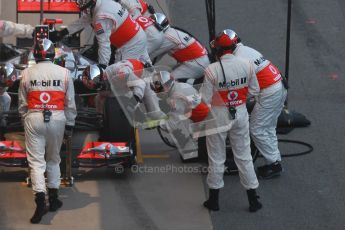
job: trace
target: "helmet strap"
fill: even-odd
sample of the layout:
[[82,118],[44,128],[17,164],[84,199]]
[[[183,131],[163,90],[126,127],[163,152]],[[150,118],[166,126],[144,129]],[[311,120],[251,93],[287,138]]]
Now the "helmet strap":
[[216,47],[216,55],[218,58],[226,54],[232,54],[236,48],[236,44],[231,45],[233,46],[227,47]]
[[35,60],[36,63],[45,62],[54,62],[52,60],[48,59],[44,60]]
[[219,57],[219,62],[222,70],[223,78],[223,83],[225,86],[226,82],[225,71],[221,60]]

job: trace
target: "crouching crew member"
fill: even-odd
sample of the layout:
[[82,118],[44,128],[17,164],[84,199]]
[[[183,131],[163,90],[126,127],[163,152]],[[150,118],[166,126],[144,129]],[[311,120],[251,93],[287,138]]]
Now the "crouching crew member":
[[175,140],[180,152],[183,162],[188,162],[195,161],[198,156],[198,145],[197,140],[193,138],[190,127],[191,123],[203,121],[207,116],[209,112],[209,109],[207,105],[201,101],[201,97],[198,91],[189,84],[175,81],[168,71],[159,71],[153,77],[151,83],[151,87],[157,94],[159,98],[165,99],[170,108],[170,112],[167,114],[169,118],[161,123],[161,128],[167,128]]
[[155,13],[153,16],[154,20],[164,33],[163,41],[160,47],[154,52],[150,55],[151,59],[158,57],[158,58],[167,53],[175,59],[178,63],[178,64],[171,73],[171,76],[176,80],[189,78],[194,79],[202,78],[204,73],[205,68],[210,64],[206,48],[201,44],[193,37],[189,34],[179,29],[171,27],[167,18],[164,14],[159,13]]
[[137,22],[133,20],[127,10],[118,3],[111,0],[90,0],[85,4],[80,4],[80,11],[87,11],[82,17],[68,25],[68,27],[60,31],[56,31],[49,34],[49,35],[54,41],[58,41],[68,34],[73,34],[80,31],[91,24],[96,35],[98,43],[98,63],[104,67],[108,66],[111,56],[111,45],[117,48],[116,61],[133,58],[145,60],[147,62],[151,62],[147,50],[145,33]]
[[278,142],[276,132],[277,121],[284,105],[287,94],[287,83],[285,78],[281,74],[277,67],[268,60],[264,58],[261,53],[250,47],[243,45],[238,35],[234,31],[229,30],[231,40],[233,44],[232,49],[234,55],[248,60],[254,63],[256,76],[260,87],[260,92],[250,117],[250,132],[256,147],[268,163],[257,168],[257,174],[259,178],[268,179],[275,176],[279,176],[282,171],[281,160],[281,155],[278,146]]
[[84,80],[84,84],[90,84],[94,84],[95,82],[106,81],[110,84],[111,92],[117,97],[134,97],[137,102],[144,104],[146,111],[147,115],[152,119],[160,119],[166,115],[160,110],[158,103],[158,99],[154,92],[151,89],[148,81],[145,80],[145,74],[147,74],[147,71],[145,67],[151,68],[149,63],[146,63],[136,59],[129,59],[121,61],[109,66],[103,71],[100,67],[96,65],[92,65],[86,68],[83,74],[83,78],[89,79],[89,83]]

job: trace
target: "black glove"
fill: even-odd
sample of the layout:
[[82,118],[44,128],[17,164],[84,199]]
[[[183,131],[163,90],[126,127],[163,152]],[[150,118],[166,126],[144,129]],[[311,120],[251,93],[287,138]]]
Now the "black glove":
[[107,65],[103,64],[98,64],[99,68],[100,66],[104,71],[107,67]]
[[142,103],[142,99],[140,99],[137,95],[133,94],[133,95],[135,99],[138,103]]
[[69,34],[69,32],[67,28],[62,29],[64,30],[59,31],[55,31],[49,32],[49,40],[50,40],[54,43],[62,40],[63,38],[64,37]]
[[156,13],[153,6],[152,5],[148,5],[148,11],[151,15],[152,14]]
[[68,125],[65,126],[64,137],[65,139],[70,138],[72,137],[73,131],[74,126]]
[[285,77],[287,76],[285,76],[281,73],[280,73],[282,77],[282,83],[284,87],[286,90],[289,89],[288,79]]

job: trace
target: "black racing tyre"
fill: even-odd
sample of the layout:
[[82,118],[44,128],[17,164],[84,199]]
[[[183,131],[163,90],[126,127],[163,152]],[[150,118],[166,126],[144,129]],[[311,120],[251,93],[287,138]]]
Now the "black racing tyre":
[[163,142],[168,146],[173,148],[177,148],[176,145],[171,138],[171,137],[168,131],[161,129],[158,125],[157,130],[159,135]]
[[254,141],[252,139],[251,142],[251,154],[253,159],[253,163],[256,161],[260,154],[260,153],[256,146],[255,145]]
[[124,168],[131,168],[132,166],[137,164],[137,157],[136,159],[137,151],[136,153],[137,149],[136,146],[135,137],[133,137],[133,140],[130,140],[129,145],[130,151],[132,154],[130,158],[123,164]]
[[[235,163],[233,154],[228,137],[227,140],[226,154],[227,154],[225,165],[226,166],[225,175],[233,175],[238,173],[238,169],[236,163]],[[253,164],[259,156],[259,152],[255,145],[253,141],[251,139],[251,153],[253,161]]]
[[206,142],[206,137],[201,137],[199,138],[198,139],[198,152],[199,162],[202,162],[208,164],[208,156]]
[[118,101],[115,97],[107,97],[105,101],[104,108],[104,120],[103,127],[100,133],[100,141],[105,141],[128,142],[135,136],[134,129],[129,122]]
[[130,168],[134,164],[136,164],[136,153],[137,149],[135,135],[135,130],[130,123],[127,118],[121,107],[119,102],[116,97],[107,97],[104,106],[104,120],[103,127],[100,133],[100,141],[119,142],[127,142],[130,148],[133,153],[129,159],[125,159],[122,165],[125,168]]

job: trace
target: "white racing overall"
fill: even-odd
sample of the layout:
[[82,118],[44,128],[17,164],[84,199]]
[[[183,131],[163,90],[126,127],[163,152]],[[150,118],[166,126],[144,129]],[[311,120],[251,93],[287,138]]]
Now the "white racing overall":
[[134,20],[135,20],[140,16],[150,16],[150,14],[148,11],[148,4],[143,0],[121,0],[120,2],[128,11]]
[[174,83],[167,94],[167,102],[170,107],[170,112],[167,114],[168,118],[164,124],[167,128],[173,137],[176,141],[181,157],[185,160],[198,157],[198,146],[197,139],[193,138],[192,132],[190,128],[191,123],[195,122],[199,122],[203,120],[208,114],[209,110],[206,104],[201,101],[201,97],[198,91],[194,87],[189,84],[185,83],[174,82]]
[[0,20],[0,37],[12,36],[21,37],[32,38],[32,36],[34,29],[35,28],[30,25],[26,24],[19,24],[9,21],[4,20]]
[[142,28],[146,34],[147,40],[147,50],[150,56],[154,51],[158,50],[163,42],[164,38],[164,34],[163,31],[159,31],[154,24],[154,20],[149,17],[139,16],[136,20],[137,22]]
[[280,72],[277,67],[263,57],[263,55],[257,51],[240,43],[235,50],[233,54],[236,56],[249,60],[254,63],[256,76],[260,86],[260,92],[253,110],[250,117],[250,133],[257,148],[266,160],[268,164],[278,161],[281,161],[281,156],[278,148],[278,144],[276,132],[277,121],[283,107],[287,95],[287,91],[282,84],[282,77]]
[[[74,126],[75,122],[76,112],[73,81],[68,70],[57,65],[53,64],[49,61],[44,61],[22,71],[22,77],[18,93],[19,99],[19,104],[18,109],[24,122],[26,150],[27,150],[27,157],[30,169],[33,190],[35,193],[46,192],[45,178],[44,173],[47,172],[47,188],[59,188],[60,182],[60,150],[63,140],[65,125]],[[52,112],[49,122],[44,122],[43,111],[43,107],[48,109]]]
[[175,59],[178,63],[178,64],[171,73],[172,77],[175,79],[183,79],[190,78],[195,79],[200,78],[203,76],[205,68],[210,64],[209,59],[207,54],[207,50],[194,38],[187,34],[177,29],[169,27],[164,33],[164,38],[162,43],[159,49],[158,49],[149,56],[152,58],[158,57],[158,58],[167,53]]
[[148,62],[150,62],[149,56],[147,52],[146,39],[145,33],[141,28],[138,23],[132,19],[127,10],[118,3],[111,0],[98,0],[93,11],[92,17],[88,14],[83,15],[82,17],[68,26],[67,28],[70,34],[72,34],[79,31],[91,23],[99,45],[98,56],[98,62],[101,64],[108,65],[111,54],[111,44],[117,48],[116,61],[128,59],[139,59]]
[[142,100],[145,107],[147,113],[151,119],[159,119],[163,117],[164,113],[160,109],[158,103],[158,99],[154,92],[150,88],[149,82],[144,79],[147,73],[145,72],[144,65],[141,61],[134,59],[128,59],[114,64],[107,67],[105,71],[106,75],[111,87],[112,91],[115,96],[126,96],[132,97],[132,95],[128,95],[128,93],[132,93]]
[[[226,159],[226,138],[229,134],[235,161],[239,171],[240,180],[245,189],[256,189],[259,184],[255,173],[251,155],[249,129],[248,113],[246,107],[246,102],[247,94],[256,95],[259,91],[259,87],[255,75],[254,69],[251,63],[243,59],[238,58],[230,54],[226,54],[220,58],[224,68],[226,83],[224,81],[222,69],[219,62],[211,64],[205,71],[205,79],[200,90],[200,92],[205,103],[210,104],[213,112],[217,118],[223,120],[222,124],[228,124],[223,127],[217,127],[221,131],[206,137],[206,142],[209,160],[209,172],[207,178],[207,182],[210,189],[218,189],[224,186],[223,176],[224,172],[224,163]],[[228,110],[230,106],[236,107],[236,119],[230,119]]]

